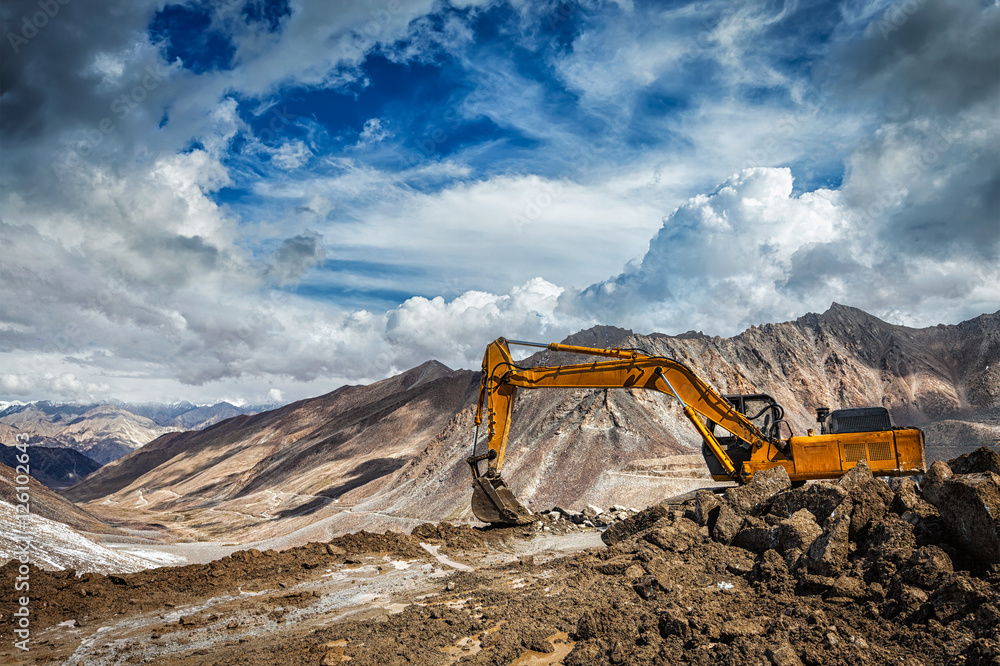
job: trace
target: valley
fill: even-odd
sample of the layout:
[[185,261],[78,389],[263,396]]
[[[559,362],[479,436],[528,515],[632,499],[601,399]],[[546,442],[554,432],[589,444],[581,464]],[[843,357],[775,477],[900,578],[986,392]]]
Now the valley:
[[[30,659],[4,646],[1,657],[25,663],[305,664],[358,663],[629,663],[662,659],[701,663],[767,660],[774,664],[895,663],[893,655],[909,650],[923,663],[951,654],[954,663],[987,663],[998,648],[981,628],[998,616],[996,567],[974,559],[950,533],[940,496],[919,494],[929,486],[861,479],[867,494],[824,481],[804,487],[845,502],[852,526],[835,565],[827,565],[826,554],[780,541],[793,512],[769,496],[747,504],[742,489],[712,481],[700,452],[700,440],[671,397],[641,390],[558,389],[521,392],[515,411],[504,472],[516,497],[536,514],[531,525],[484,528],[471,515],[469,466],[480,375],[430,361],[399,375],[253,414],[239,414],[197,430],[170,430],[57,492],[31,478],[31,520],[14,511],[14,474],[0,474],[3,560],[18,552],[17,535],[31,532],[32,648]],[[823,314],[752,328],[733,338],[649,335],[600,326],[567,337],[566,344],[640,349],[681,360],[723,392],[767,392],[783,404],[793,432],[813,428],[816,407],[883,405],[896,423],[924,428],[928,461],[951,460],[958,478],[975,477],[982,506],[993,507],[1000,433],[1000,312],[954,326],[914,329],[890,325],[853,308],[836,305]],[[826,505],[783,490],[811,514],[812,527],[798,521],[793,528],[831,543],[844,527]],[[517,361],[524,366],[576,362],[573,356],[545,351]],[[11,581],[20,563],[12,558],[0,571]],[[741,509],[723,520],[718,501]],[[4,599],[0,611],[9,623],[15,609]],[[957,459],[978,449],[974,466]]]

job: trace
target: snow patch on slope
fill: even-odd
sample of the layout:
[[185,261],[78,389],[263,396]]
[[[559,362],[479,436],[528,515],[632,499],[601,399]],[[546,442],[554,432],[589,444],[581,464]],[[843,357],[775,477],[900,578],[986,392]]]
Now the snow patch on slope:
[[33,514],[17,515],[15,507],[6,501],[0,501],[0,563],[19,557],[23,550],[23,544],[27,541],[31,564],[47,570],[58,570],[73,569],[80,573],[89,572],[104,573],[128,573],[165,565],[182,563],[183,559],[166,553],[148,550],[115,551],[93,540],[64,524]]

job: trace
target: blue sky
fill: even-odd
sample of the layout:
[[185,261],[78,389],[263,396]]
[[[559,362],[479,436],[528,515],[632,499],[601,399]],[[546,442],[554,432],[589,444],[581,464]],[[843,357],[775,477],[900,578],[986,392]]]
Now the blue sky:
[[993,2],[659,2],[572,0],[566,2],[389,0],[383,3],[228,0],[216,2],[134,2],[103,14],[71,3],[38,24],[34,2],[12,1],[3,6],[0,232],[4,293],[0,298],[0,399],[291,400],[383,377],[434,357],[453,367],[476,367],[484,344],[499,335],[550,340],[597,323],[672,334],[693,329],[730,336],[753,324],[791,319],[839,301],[913,327],[956,322],[1000,308],[1000,138],[996,118],[1000,87],[1000,8]]

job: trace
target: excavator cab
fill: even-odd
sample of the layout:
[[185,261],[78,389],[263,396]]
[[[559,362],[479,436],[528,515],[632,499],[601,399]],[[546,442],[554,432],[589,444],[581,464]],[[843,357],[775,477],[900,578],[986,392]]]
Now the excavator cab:
[[[760,393],[752,394],[728,394],[722,395],[729,404],[762,432],[775,438],[781,435],[778,431],[780,423],[784,422],[784,410],[771,395]],[[731,459],[737,468],[742,468],[743,463],[750,460],[752,449],[749,443],[741,439],[709,419],[707,423],[707,428]],[[723,476],[727,473],[722,464],[706,443],[702,443],[702,453],[712,476]]]

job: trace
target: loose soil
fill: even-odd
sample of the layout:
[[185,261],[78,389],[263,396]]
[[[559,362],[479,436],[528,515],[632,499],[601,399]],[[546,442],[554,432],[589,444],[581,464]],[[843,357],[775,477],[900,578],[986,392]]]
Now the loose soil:
[[[361,532],[280,552],[240,551],[211,563],[108,576],[30,570],[32,651],[21,655],[7,642],[0,646],[2,663],[77,664],[329,664],[603,664],[1000,664],[1000,566],[969,555],[951,541],[935,509],[922,499],[913,482],[890,485],[858,473],[843,481],[791,489],[770,478],[717,496],[705,493],[656,505],[600,530],[541,514],[534,525],[482,530],[443,523],[422,525],[409,534]],[[4,594],[0,630],[9,637],[14,604]],[[11,563],[0,570],[0,579],[11,590],[16,569]],[[445,560],[435,558],[423,544],[438,547]],[[593,546],[573,553],[570,545],[584,542]]]

